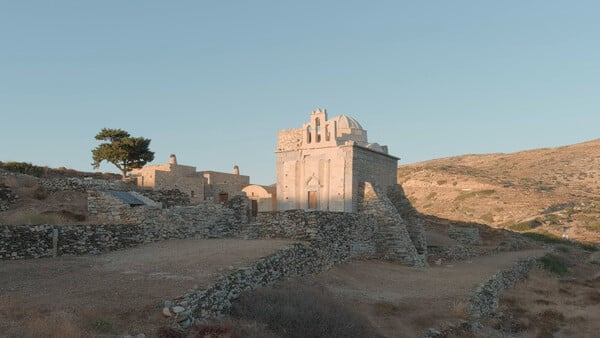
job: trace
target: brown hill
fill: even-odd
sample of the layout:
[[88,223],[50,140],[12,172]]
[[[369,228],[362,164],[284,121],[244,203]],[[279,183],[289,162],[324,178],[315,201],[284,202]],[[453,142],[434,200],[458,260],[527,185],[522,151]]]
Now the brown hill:
[[505,154],[468,155],[439,159],[398,167],[398,181],[402,185],[413,204],[420,212],[454,220],[485,223],[497,227],[520,231],[546,231],[561,236],[565,234],[574,239],[600,242],[600,139],[593,141],[556,148],[548,148]]

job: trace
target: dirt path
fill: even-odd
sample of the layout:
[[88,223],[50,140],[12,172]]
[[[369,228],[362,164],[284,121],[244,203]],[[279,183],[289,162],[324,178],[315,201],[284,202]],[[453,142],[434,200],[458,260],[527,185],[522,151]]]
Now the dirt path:
[[475,258],[469,261],[421,269],[408,267],[392,263],[377,261],[358,261],[339,266],[325,273],[307,279],[322,283],[332,292],[344,300],[350,306],[367,316],[380,333],[388,337],[422,337],[427,328],[453,322],[465,315],[468,296],[471,290],[489,278],[497,271],[508,267],[519,258],[542,255],[545,250],[529,250],[517,252],[507,252],[494,255]]
[[161,305],[164,300],[179,296],[195,285],[206,285],[222,273],[248,264],[290,243],[282,240],[206,240],[191,239],[165,241],[96,256],[62,257],[50,259],[11,261],[0,261],[0,337],[53,336],[60,337],[101,334],[151,334],[164,320],[160,314]]

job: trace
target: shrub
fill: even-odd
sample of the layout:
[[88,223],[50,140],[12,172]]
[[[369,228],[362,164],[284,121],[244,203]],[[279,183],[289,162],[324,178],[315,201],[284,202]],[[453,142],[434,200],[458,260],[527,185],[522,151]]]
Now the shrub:
[[494,219],[493,215],[489,212],[481,216],[481,219],[487,223],[490,224],[494,222]]
[[524,222],[517,223],[508,227],[510,229],[514,231],[525,231],[533,229],[542,225],[541,221],[537,219],[533,219],[535,220],[524,221]]
[[546,254],[545,256],[541,257],[539,261],[544,269],[560,276],[568,275],[569,271],[567,261],[563,258],[559,256],[552,254]]
[[95,332],[103,334],[114,334],[115,332],[113,328],[113,324],[109,321],[105,319],[98,319],[89,324],[90,328],[91,329]]
[[246,292],[237,300],[232,309],[232,315],[236,317],[264,323],[269,329],[283,337],[376,337],[374,330],[364,318],[343,305],[324,289],[295,282],[280,284],[272,288],[263,288],[250,292]]
[[522,235],[528,238],[538,241],[549,244],[565,244],[570,245],[570,241],[562,239],[557,236],[554,235],[547,232],[526,232],[528,233],[523,233]]
[[20,173],[38,177],[43,177],[46,172],[46,168],[34,165],[30,163],[20,162],[0,162],[0,168],[8,171]]

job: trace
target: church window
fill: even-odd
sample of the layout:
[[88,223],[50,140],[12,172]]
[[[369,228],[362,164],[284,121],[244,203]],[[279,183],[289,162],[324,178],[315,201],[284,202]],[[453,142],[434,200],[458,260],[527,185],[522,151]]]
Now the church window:
[[312,140],[312,129],[310,125],[307,129],[307,143],[309,143],[310,144]]
[[318,144],[321,140],[321,130],[320,119],[318,118],[316,118],[315,121],[317,135],[316,136],[316,141]]

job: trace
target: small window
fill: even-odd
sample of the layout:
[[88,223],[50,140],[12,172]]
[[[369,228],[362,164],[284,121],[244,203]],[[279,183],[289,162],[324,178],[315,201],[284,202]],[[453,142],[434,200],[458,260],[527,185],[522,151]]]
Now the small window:
[[220,202],[224,202],[228,201],[228,193],[220,193],[219,196],[219,200]]
[[309,126],[307,129],[307,143],[310,144],[312,140],[312,128]]
[[190,190],[190,194],[191,198],[194,198],[195,194],[196,193],[192,190],[191,192]]

